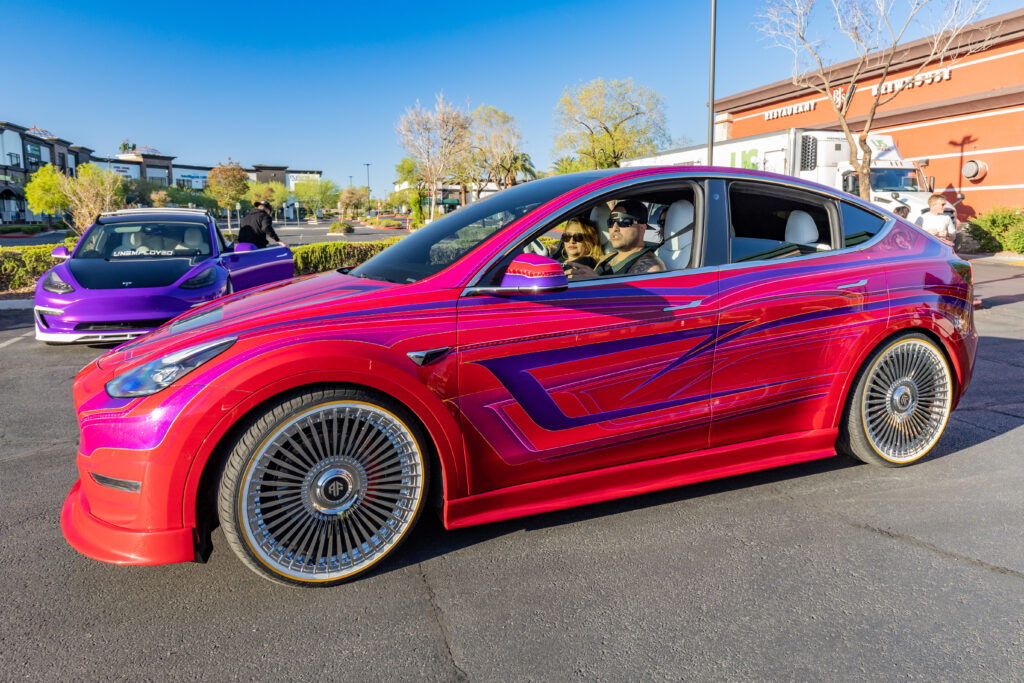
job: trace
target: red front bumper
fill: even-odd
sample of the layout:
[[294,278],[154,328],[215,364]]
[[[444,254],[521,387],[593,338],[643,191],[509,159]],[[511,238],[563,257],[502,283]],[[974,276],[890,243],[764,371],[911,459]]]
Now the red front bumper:
[[76,481],[64,504],[61,515],[61,527],[65,538],[71,546],[81,553],[91,558],[108,563],[130,565],[154,565],[194,561],[195,557],[193,531],[186,528],[142,531],[123,528],[108,523],[92,515],[82,489],[81,481]]

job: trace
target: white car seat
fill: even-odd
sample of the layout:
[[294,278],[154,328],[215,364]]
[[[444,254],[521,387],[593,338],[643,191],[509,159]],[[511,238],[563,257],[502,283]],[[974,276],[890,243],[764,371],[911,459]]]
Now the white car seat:
[[689,200],[680,200],[671,204],[666,215],[664,229],[665,241],[657,252],[658,257],[664,262],[668,270],[678,270],[687,268],[690,262],[693,238],[694,220],[694,206]]
[[208,244],[203,239],[202,231],[198,228],[187,228],[184,234],[183,243],[184,248],[190,251],[197,251],[201,255],[206,255],[210,253],[210,249]]
[[600,236],[602,248],[606,251],[611,251],[609,233],[609,223],[611,211],[605,203],[600,203],[593,208],[590,213],[590,219],[595,223]]
[[819,231],[812,217],[806,212],[799,210],[792,210],[788,216],[784,236],[785,241],[794,244],[814,247],[819,251],[831,250],[830,244],[818,242]]
[[144,252],[150,250],[144,246],[141,233],[138,232],[124,233],[121,238],[121,245],[115,248],[112,255],[118,255],[140,251]]

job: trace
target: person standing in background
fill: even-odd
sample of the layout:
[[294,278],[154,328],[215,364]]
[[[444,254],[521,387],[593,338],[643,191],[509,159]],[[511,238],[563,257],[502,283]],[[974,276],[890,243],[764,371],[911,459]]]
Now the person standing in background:
[[946,200],[944,196],[936,193],[930,196],[928,200],[929,209],[928,213],[923,214],[915,220],[916,225],[946,243],[952,245],[956,237],[957,227],[955,220],[944,212],[946,207]]

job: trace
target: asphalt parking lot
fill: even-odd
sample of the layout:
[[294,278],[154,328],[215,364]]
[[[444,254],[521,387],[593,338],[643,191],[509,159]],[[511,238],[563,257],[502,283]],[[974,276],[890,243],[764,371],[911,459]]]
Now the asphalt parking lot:
[[880,469],[836,458],[529,518],[450,532],[427,514],[401,554],[361,581],[333,589],[303,590],[273,586],[241,566],[217,531],[210,563],[152,567],[114,567],[83,558],[65,544],[59,528],[60,505],[76,477],[74,459],[77,436],[70,391],[75,372],[102,351],[91,347],[46,347],[31,339],[31,312],[0,310],[0,587],[0,676],[6,679],[181,679],[558,680],[575,679],[1022,680],[1024,670],[1024,268],[978,263],[974,274],[985,306],[975,314],[982,337],[973,384],[928,459],[905,469]]

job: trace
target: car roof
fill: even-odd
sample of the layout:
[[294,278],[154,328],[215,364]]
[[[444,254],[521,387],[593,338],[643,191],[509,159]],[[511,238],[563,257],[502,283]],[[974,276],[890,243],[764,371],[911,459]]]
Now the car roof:
[[143,208],[141,209],[130,209],[104,213],[98,217],[97,222],[105,224],[131,222],[137,222],[141,220],[160,220],[178,222],[191,222],[203,224],[207,224],[210,218],[209,212],[202,210],[178,209],[170,208]]

